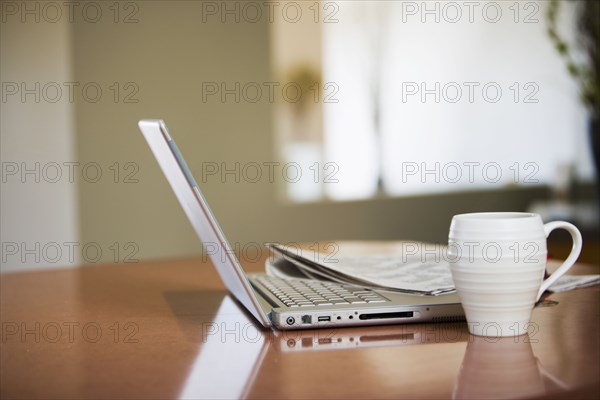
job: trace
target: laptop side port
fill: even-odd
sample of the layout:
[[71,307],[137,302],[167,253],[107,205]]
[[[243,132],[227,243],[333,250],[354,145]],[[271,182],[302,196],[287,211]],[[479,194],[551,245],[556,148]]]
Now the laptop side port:
[[410,311],[403,312],[394,312],[380,313],[360,314],[358,319],[365,320],[377,319],[398,318],[410,318],[414,316],[414,312]]
[[310,315],[303,315],[301,318],[302,323],[305,324],[311,324],[312,322],[312,316]]
[[319,322],[327,322],[331,321],[331,317],[329,316],[319,316],[318,319]]

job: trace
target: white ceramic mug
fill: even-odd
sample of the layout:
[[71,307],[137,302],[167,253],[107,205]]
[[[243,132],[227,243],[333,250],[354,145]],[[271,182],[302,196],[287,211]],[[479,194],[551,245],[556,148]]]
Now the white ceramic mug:
[[[530,317],[535,303],[547,289],[575,263],[581,251],[582,239],[580,232],[575,226],[567,222],[557,221],[543,224],[540,215],[529,213],[497,212],[499,213],[477,213],[457,215],[453,217],[449,232],[448,253],[453,280],[466,315],[470,333],[481,336],[515,336],[527,333]],[[571,252],[563,263],[551,276],[544,280],[547,253],[546,240],[551,231],[558,228],[566,229],[571,235],[574,243]]]

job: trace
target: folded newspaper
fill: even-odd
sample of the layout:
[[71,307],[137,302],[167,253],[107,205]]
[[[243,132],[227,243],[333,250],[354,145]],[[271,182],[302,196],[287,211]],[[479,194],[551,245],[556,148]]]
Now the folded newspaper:
[[572,290],[580,288],[592,286],[600,284],[600,275],[562,275],[547,291],[554,292],[563,292]]
[[[422,295],[437,295],[454,292],[455,288],[453,283],[449,264],[442,259],[430,260],[418,253],[363,256],[322,253],[314,250],[310,250],[271,243],[267,245],[275,256],[267,259],[266,266],[267,274],[282,278],[307,278],[361,286],[377,289]],[[600,283],[600,275],[564,275],[548,290],[552,292],[562,292],[595,285]],[[439,248],[443,250],[443,246],[439,245]]]
[[344,256],[340,254],[328,254],[296,247],[292,248],[276,244],[267,244],[276,257],[267,260],[266,269],[268,274],[282,278],[307,278],[339,282],[339,283],[357,285],[378,289],[423,295],[438,295],[455,291],[448,263],[442,260],[427,262],[419,254],[405,255]]

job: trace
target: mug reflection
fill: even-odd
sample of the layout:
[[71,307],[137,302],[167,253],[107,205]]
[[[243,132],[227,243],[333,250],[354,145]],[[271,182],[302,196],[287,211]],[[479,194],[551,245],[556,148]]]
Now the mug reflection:
[[456,382],[453,395],[453,399],[497,399],[528,398],[541,396],[546,393],[542,370],[538,361],[533,352],[529,335],[522,335],[514,337],[495,338],[479,336],[471,336],[467,348]]

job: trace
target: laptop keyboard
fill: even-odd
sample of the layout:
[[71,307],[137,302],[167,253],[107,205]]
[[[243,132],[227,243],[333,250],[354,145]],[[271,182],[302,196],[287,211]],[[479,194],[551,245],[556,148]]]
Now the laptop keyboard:
[[382,303],[391,301],[390,300],[369,289],[330,282],[324,282],[311,280],[293,279],[283,279],[267,276],[262,276],[255,279],[260,283],[282,302],[289,307],[327,306],[338,305]]

